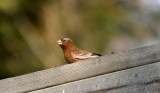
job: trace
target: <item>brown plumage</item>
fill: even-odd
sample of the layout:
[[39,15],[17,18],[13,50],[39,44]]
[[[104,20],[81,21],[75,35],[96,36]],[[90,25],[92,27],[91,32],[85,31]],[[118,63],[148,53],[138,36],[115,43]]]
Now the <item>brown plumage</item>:
[[62,49],[64,53],[64,56],[67,62],[67,63],[71,63],[78,62],[88,59],[97,57],[102,56],[102,55],[94,53],[89,53],[91,52],[85,51],[80,49],[74,45],[71,39],[67,38],[63,38],[59,40],[58,39],[57,43]]

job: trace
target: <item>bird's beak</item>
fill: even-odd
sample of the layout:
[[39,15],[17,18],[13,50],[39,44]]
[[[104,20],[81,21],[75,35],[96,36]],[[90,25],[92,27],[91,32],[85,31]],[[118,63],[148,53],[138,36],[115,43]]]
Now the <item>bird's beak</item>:
[[58,45],[62,45],[62,41],[60,40],[58,40],[57,43]]

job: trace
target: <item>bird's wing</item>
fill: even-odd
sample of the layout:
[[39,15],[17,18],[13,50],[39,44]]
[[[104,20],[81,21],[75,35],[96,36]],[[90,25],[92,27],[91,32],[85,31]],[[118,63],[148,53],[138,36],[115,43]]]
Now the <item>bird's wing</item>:
[[75,59],[82,60],[93,58],[101,56],[100,54],[93,53],[85,52],[81,52],[83,53],[79,53],[75,54],[76,53],[71,53],[73,58]]

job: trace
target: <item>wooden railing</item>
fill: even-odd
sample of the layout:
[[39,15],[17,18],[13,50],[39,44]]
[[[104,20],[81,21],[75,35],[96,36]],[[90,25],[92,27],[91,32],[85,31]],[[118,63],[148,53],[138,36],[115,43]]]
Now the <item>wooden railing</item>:
[[128,51],[111,54],[107,55],[94,59],[87,60],[83,62],[76,63],[64,65],[57,67],[28,74],[20,76],[0,80],[0,93],[22,93],[26,92],[35,93],[160,93],[160,42],[159,44],[153,45],[148,46],[130,50]]

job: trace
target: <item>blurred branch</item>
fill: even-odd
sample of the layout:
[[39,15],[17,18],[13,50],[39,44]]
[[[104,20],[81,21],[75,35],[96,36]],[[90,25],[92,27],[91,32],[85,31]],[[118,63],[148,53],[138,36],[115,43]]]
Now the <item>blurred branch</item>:
[[23,36],[27,43],[30,47],[33,52],[37,57],[37,59],[38,57],[40,61],[41,60],[46,67],[49,67],[54,64],[55,65],[60,64],[55,62],[57,62],[56,58],[56,54],[55,56],[53,49],[52,51],[52,48],[49,48],[52,46],[48,46],[48,44],[43,40],[45,40],[38,32],[36,28],[30,21],[27,17],[28,16],[23,15],[23,16],[14,19],[14,23],[16,27],[21,34]]

